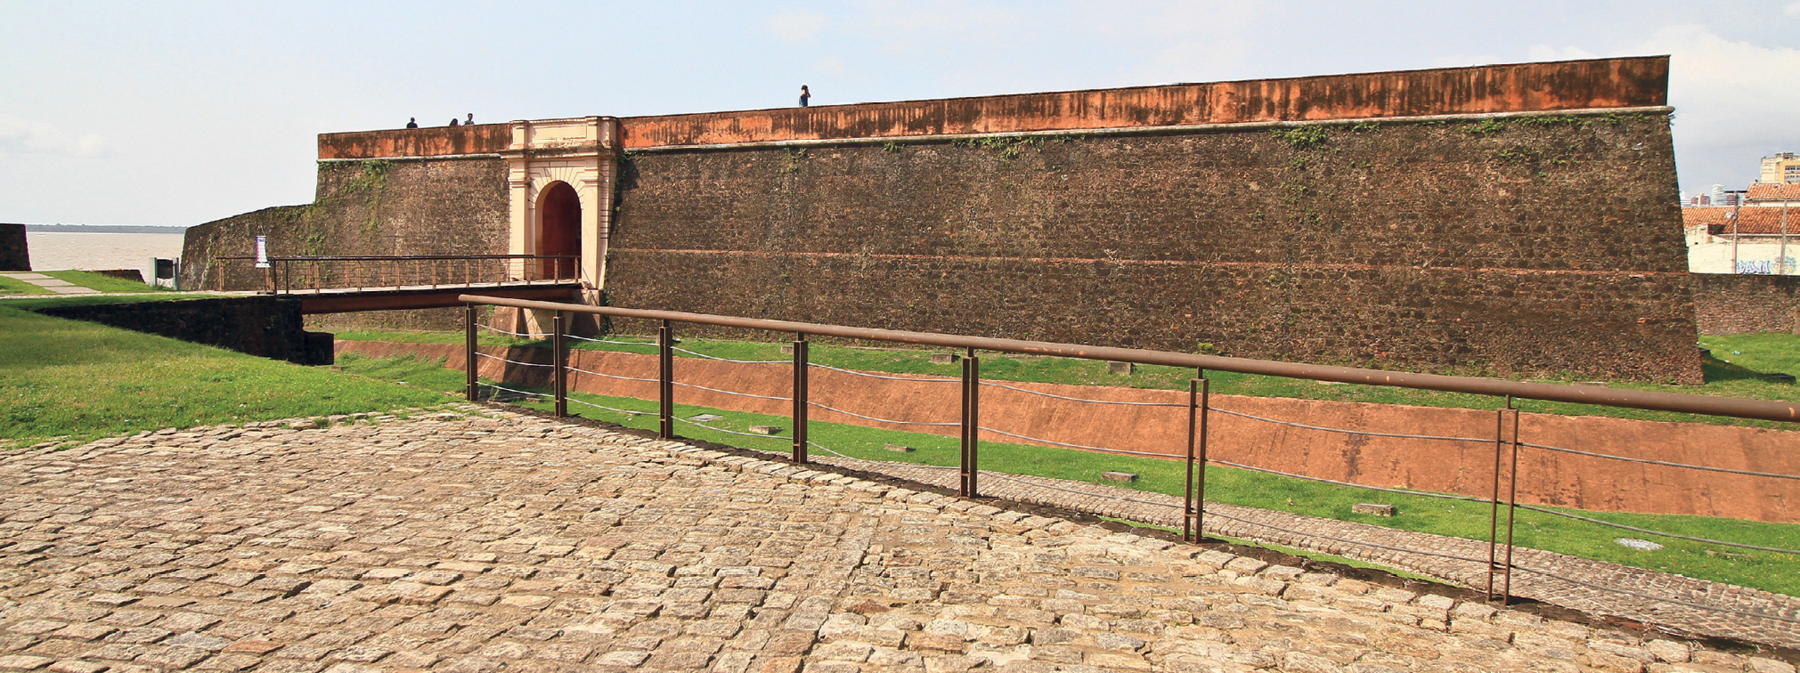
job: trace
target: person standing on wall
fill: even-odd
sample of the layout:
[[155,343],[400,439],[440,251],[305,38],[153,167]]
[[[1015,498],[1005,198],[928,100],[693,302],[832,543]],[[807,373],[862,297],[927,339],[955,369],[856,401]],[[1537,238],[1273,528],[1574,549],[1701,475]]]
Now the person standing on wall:
[[412,129],[420,128],[419,127],[416,121],[416,117],[412,118],[409,118],[409,122],[406,124],[405,128]]
[[472,113],[468,113],[466,121],[464,123],[465,126],[473,126],[473,117]]
[[800,107],[808,107],[810,97],[810,93],[807,86],[803,84],[801,88],[801,91],[799,99],[799,103]]

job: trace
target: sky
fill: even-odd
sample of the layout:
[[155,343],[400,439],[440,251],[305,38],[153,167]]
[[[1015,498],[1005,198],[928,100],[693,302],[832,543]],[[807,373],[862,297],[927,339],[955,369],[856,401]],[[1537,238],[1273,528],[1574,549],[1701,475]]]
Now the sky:
[[1800,0],[1725,2],[1679,1],[1217,2],[867,0],[860,2],[334,2],[87,2],[79,0],[0,0],[0,222],[193,225],[272,205],[304,204],[313,200],[317,133],[402,127],[410,116],[429,127],[472,113],[477,123],[587,115],[625,116],[794,106],[800,84],[810,85],[814,105],[1396,70],[1610,56],[1672,55],[1670,98],[1681,187],[1696,194],[1719,182],[1738,189],[1756,178],[1760,157],[1782,151],[1800,152]]

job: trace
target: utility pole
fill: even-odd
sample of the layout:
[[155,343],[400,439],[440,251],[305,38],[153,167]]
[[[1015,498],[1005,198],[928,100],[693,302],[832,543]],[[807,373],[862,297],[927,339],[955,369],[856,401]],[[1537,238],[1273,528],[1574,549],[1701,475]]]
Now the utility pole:
[[1736,274],[1740,273],[1738,247],[1739,249],[1739,214],[1742,204],[1742,195],[1748,190],[1724,190],[1724,194],[1736,194],[1740,196],[1732,201],[1734,208],[1730,216],[1732,223],[1732,269],[1731,273]]
[[1787,228],[1787,215],[1788,203],[1784,200],[1782,204],[1781,218],[1781,239],[1777,273],[1781,275],[1788,275],[1789,273],[1786,254],[1788,229]]

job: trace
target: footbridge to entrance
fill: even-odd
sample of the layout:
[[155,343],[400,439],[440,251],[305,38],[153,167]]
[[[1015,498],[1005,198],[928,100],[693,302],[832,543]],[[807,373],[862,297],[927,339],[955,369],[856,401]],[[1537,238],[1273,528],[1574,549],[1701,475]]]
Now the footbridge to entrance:
[[223,290],[227,278],[261,275],[261,293],[299,299],[302,315],[339,313],[444,308],[461,306],[458,295],[472,291],[515,299],[545,301],[569,301],[582,289],[580,258],[573,255],[496,254],[492,255],[392,255],[256,257],[227,257],[216,260],[222,266],[214,275]]

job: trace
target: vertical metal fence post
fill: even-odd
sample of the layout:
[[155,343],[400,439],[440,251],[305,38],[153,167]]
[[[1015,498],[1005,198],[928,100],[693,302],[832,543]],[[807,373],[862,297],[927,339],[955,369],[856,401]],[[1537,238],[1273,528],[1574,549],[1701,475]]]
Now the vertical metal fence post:
[[1496,423],[1492,485],[1490,495],[1490,521],[1489,554],[1485,592],[1487,601],[1492,601],[1495,596],[1494,586],[1496,574],[1499,570],[1498,535],[1498,510],[1504,447],[1506,443],[1505,432],[1506,411],[1512,407],[1511,395],[1507,395],[1505,407],[1496,411]]
[[792,461],[798,464],[808,463],[808,440],[809,382],[808,378],[809,344],[806,333],[797,333],[793,348],[792,429],[793,443],[791,457]]
[[959,495],[963,497],[978,497],[979,401],[979,359],[975,354],[975,349],[968,348],[963,361],[963,377],[962,432],[960,468],[961,476]]
[[555,401],[554,410],[556,417],[567,417],[567,354],[565,338],[566,325],[565,312],[559,310],[554,313],[553,323],[554,397]]
[[660,425],[659,436],[663,439],[670,439],[674,438],[673,415],[673,331],[672,322],[664,319],[659,329],[658,343],[659,347],[659,404]]
[[1185,541],[1194,542],[1204,537],[1203,526],[1207,438],[1207,411],[1209,396],[1209,382],[1205,377],[1205,370],[1197,370],[1197,378],[1190,380],[1190,392],[1188,408],[1188,422],[1183,535]]
[[466,392],[468,400],[472,402],[477,401],[478,395],[477,353],[476,318],[476,307],[474,303],[465,303],[465,330],[466,334],[465,345],[466,354],[467,386]]
[[1520,412],[1512,404],[1510,395],[1507,400],[1512,419],[1511,446],[1511,466],[1509,470],[1508,525],[1504,563],[1505,575],[1502,596],[1502,604],[1509,604],[1511,584],[1514,527],[1514,516],[1516,512],[1516,497],[1518,477],[1518,468]]

